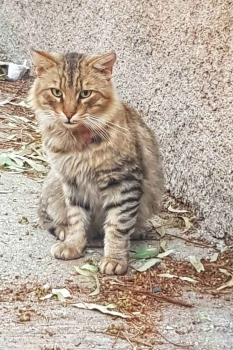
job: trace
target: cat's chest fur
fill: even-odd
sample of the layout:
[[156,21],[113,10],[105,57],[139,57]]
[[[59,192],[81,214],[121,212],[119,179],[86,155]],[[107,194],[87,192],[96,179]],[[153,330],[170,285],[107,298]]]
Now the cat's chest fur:
[[93,152],[88,149],[83,152],[72,152],[63,154],[61,153],[57,154],[52,152],[48,152],[48,159],[52,169],[60,179],[63,185],[72,192],[73,196],[78,196],[82,200],[89,203],[93,208],[102,204],[101,192],[99,187],[101,184],[101,178],[99,175],[103,169],[110,168],[113,166],[114,162],[111,156],[111,153],[106,150],[103,152]]

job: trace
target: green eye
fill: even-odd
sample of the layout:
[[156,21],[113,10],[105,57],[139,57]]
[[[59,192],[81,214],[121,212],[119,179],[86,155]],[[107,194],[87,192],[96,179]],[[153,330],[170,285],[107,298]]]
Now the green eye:
[[90,96],[92,92],[91,90],[83,90],[79,93],[81,94],[79,95],[81,99],[84,99]]
[[52,88],[51,90],[52,94],[56,97],[61,97],[62,95],[62,91],[61,91],[58,89]]

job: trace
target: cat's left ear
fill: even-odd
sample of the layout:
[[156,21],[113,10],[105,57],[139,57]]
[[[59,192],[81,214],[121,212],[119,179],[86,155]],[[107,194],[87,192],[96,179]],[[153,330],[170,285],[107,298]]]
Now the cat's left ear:
[[93,67],[99,70],[105,75],[107,79],[110,79],[112,75],[113,66],[116,60],[116,53],[112,51],[111,52],[98,56],[91,58],[89,62],[88,61],[88,65]]
[[40,76],[46,71],[50,68],[57,64],[59,58],[57,54],[40,51],[35,50],[31,49],[31,54],[33,62],[35,68],[35,72],[37,76]]

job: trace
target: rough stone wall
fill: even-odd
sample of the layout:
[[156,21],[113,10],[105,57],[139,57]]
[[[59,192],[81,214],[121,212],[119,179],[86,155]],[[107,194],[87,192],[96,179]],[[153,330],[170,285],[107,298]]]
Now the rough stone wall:
[[233,124],[232,111],[233,93],[232,89],[233,51],[233,2],[225,0],[136,0],[132,1],[102,0],[64,1],[47,0],[43,1],[17,0],[1,0],[0,19],[0,50],[15,61],[29,57],[29,47],[57,51],[75,51],[93,53],[98,53],[113,49],[117,52],[118,60],[115,70],[115,80],[122,98],[130,103],[144,114],[147,121],[156,132],[160,140],[168,186],[175,197],[195,204],[198,213],[205,218],[200,227],[200,233],[204,236],[233,237],[233,167]]

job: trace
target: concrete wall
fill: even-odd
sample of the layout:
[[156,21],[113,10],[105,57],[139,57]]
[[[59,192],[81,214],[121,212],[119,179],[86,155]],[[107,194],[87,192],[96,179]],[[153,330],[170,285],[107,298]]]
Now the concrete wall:
[[232,89],[233,51],[233,16],[232,1],[222,0],[136,0],[132,1],[102,0],[63,1],[51,0],[40,1],[20,0],[1,0],[0,27],[0,52],[4,51],[8,58],[18,60],[29,56],[29,47],[40,49],[59,51],[76,50],[80,52],[97,53],[113,49],[118,53],[118,61],[115,71],[115,81],[123,98],[144,113],[146,119],[156,132],[160,140],[164,161],[167,183],[173,195],[196,205],[198,211],[206,219],[201,223],[200,230],[202,235],[223,237],[227,235],[233,237],[233,167],[233,122],[232,113],[233,93]]

